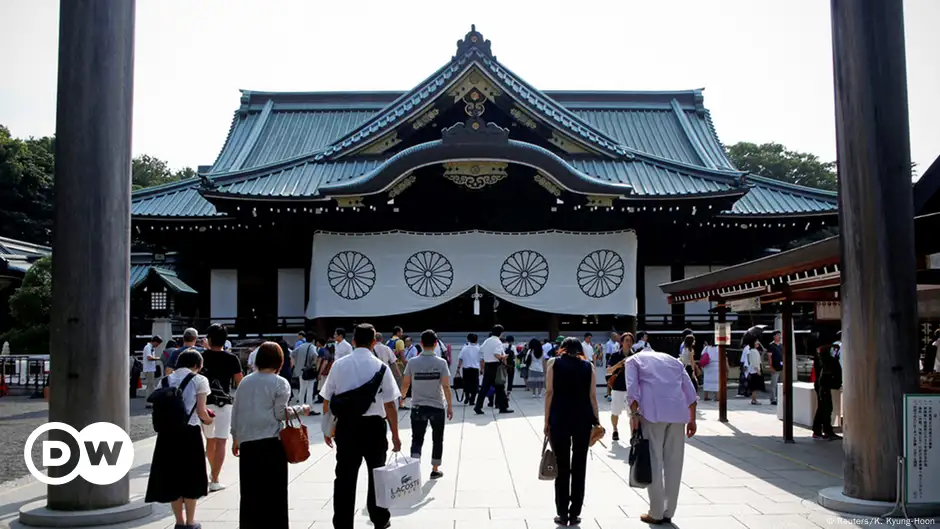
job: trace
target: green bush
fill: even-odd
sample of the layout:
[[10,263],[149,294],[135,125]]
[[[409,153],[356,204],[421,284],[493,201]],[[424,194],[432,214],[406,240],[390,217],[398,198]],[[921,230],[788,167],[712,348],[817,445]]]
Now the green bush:
[[9,302],[10,310],[15,322],[14,326],[11,330],[0,337],[0,343],[9,340],[12,354],[49,354],[49,329],[52,292],[52,278],[51,257],[44,257],[35,262],[26,274],[22,284],[10,298]]

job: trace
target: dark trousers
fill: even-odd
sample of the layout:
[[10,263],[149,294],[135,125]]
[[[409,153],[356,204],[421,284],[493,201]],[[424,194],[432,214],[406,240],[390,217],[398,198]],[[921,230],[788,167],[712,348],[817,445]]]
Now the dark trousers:
[[367,509],[371,520],[376,528],[383,528],[390,519],[389,509],[377,507],[375,499],[375,490],[372,470],[385,465],[388,447],[386,423],[384,418],[376,416],[368,416],[354,419],[347,419],[337,422],[335,437],[336,457],[334,488],[334,508],[333,525],[335,529],[353,529],[354,525],[357,479],[362,462],[365,461],[368,471]]
[[585,490],[586,468],[591,428],[585,427],[574,429],[561,425],[557,427],[552,427],[550,431],[550,442],[556,457],[557,471],[557,476],[554,481],[555,491],[556,515],[564,517],[573,517],[580,516],[583,504]]
[[506,389],[507,393],[511,393],[513,385],[516,372],[515,365],[511,364],[507,366],[507,380]]
[[741,373],[739,380],[738,395],[746,396],[750,396],[749,382],[748,378],[747,369],[742,366]]
[[411,412],[412,435],[411,456],[420,460],[428,423],[430,423],[432,431],[432,465],[440,465],[442,457],[445,422],[445,409],[428,406],[413,406]]
[[278,437],[241,443],[238,461],[240,477],[239,483],[240,491],[239,527],[247,529],[288,529],[288,465],[283,445]]
[[817,391],[817,409],[814,417],[813,426],[813,434],[829,436],[835,434],[832,425],[832,417],[833,407],[831,390],[827,388],[819,388]]
[[697,393],[699,386],[698,381],[692,366],[686,366],[685,368],[693,384],[694,388]]
[[140,375],[130,378],[129,395],[131,399],[137,398],[137,392],[138,386],[140,379]]
[[501,410],[508,409],[508,401],[504,386],[495,384],[495,380],[498,368],[502,364],[499,362],[489,362],[484,364],[484,368],[483,379],[476,403],[475,409],[482,412],[483,402],[487,394],[491,388],[495,387],[496,406]]
[[465,396],[465,402],[469,404],[473,404],[476,398],[480,381],[479,378],[479,369],[475,368],[463,367],[463,388]]

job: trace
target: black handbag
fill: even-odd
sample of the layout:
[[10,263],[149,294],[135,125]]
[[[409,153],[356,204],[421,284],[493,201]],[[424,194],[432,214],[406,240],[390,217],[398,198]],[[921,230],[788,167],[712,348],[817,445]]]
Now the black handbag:
[[301,378],[305,381],[316,380],[320,371],[315,367],[310,365],[311,358],[313,358],[315,364],[316,356],[317,355],[311,356],[310,351],[311,344],[304,344],[307,347],[304,366],[301,371]]
[[637,428],[631,436],[630,445],[631,446],[628,461],[630,466],[629,479],[629,485],[634,488],[647,488],[652,482],[652,473],[649,441],[643,437],[641,428]]

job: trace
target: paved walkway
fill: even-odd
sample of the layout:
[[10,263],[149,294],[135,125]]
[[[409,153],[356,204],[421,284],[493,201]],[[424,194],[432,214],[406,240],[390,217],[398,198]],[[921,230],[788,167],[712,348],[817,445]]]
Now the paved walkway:
[[[675,527],[710,529],[812,529],[851,525],[869,525],[872,521],[839,516],[821,508],[813,501],[818,488],[841,484],[842,451],[840,442],[812,442],[809,431],[796,427],[797,444],[785,445],[780,440],[782,428],[771,406],[751,407],[742,399],[729,401],[729,424],[718,423],[715,402],[701,402],[698,434],[687,446],[679,511],[674,519]],[[446,429],[443,479],[424,482],[425,498],[418,508],[393,511],[392,526],[397,529],[532,529],[553,528],[553,484],[537,480],[543,402],[518,389],[513,394],[514,415],[475,415],[461,404]],[[581,527],[599,529],[647,527],[637,517],[647,509],[647,494],[627,487],[627,443],[612,443],[608,435],[606,448],[596,444],[588,461],[587,495]],[[331,528],[334,454],[319,438],[319,417],[306,418],[313,438],[312,457],[306,463],[290,466],[290,499],[292,528]],[[234,529],[238,526],[238,462],[229,456],[221,479],[230,487],[201,500],[196,514],[205,529]],[[43,497],[46,488],[34,482],[0,494],[0,526],[20,527],[15,516],[20,505]],[[153,438],[136,443],[136,468],[132,471],[131,490],[133,495],[144,495]],[[152,517],[120,527],[162,529],[174,527],[167,506],[158,505]],[[357,514],[357,527],[370,527],[365,511],[365,471],[360,474]],[[402,420],[402,443],[406,453],[411,439],[409,420]],[[602,399],[602,421],[609,422],[609,405]],[[425,445],[426,457],[430,452],[430,438]]]

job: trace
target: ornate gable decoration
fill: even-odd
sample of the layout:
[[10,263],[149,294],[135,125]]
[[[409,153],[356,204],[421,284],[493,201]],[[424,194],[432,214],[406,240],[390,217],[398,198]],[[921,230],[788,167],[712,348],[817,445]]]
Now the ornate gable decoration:
[[487,123],[479,118],[471,118],[463,123],[458,123],[443,130],[442,135],[442,144],[447,145],[474,144],[506,144],[509,140],[509,130],[501,127],[491,122]]
[[474,24],[472,24],[470,32],[465,35],[464,39],[457,42],[457,52],[454,58],[469,51],[470,49],[475,48],[488,57],[496,59],[491,50],[491,42],[483,38],[482,34],[477,31]]
[[466,187],[472,190],[479,190],[485,188],[486,186],[493,185],[506,178],[508,164],[500,162],[448,162],[443,164],[445,169],[444,173],[444,177],[459,185]]

